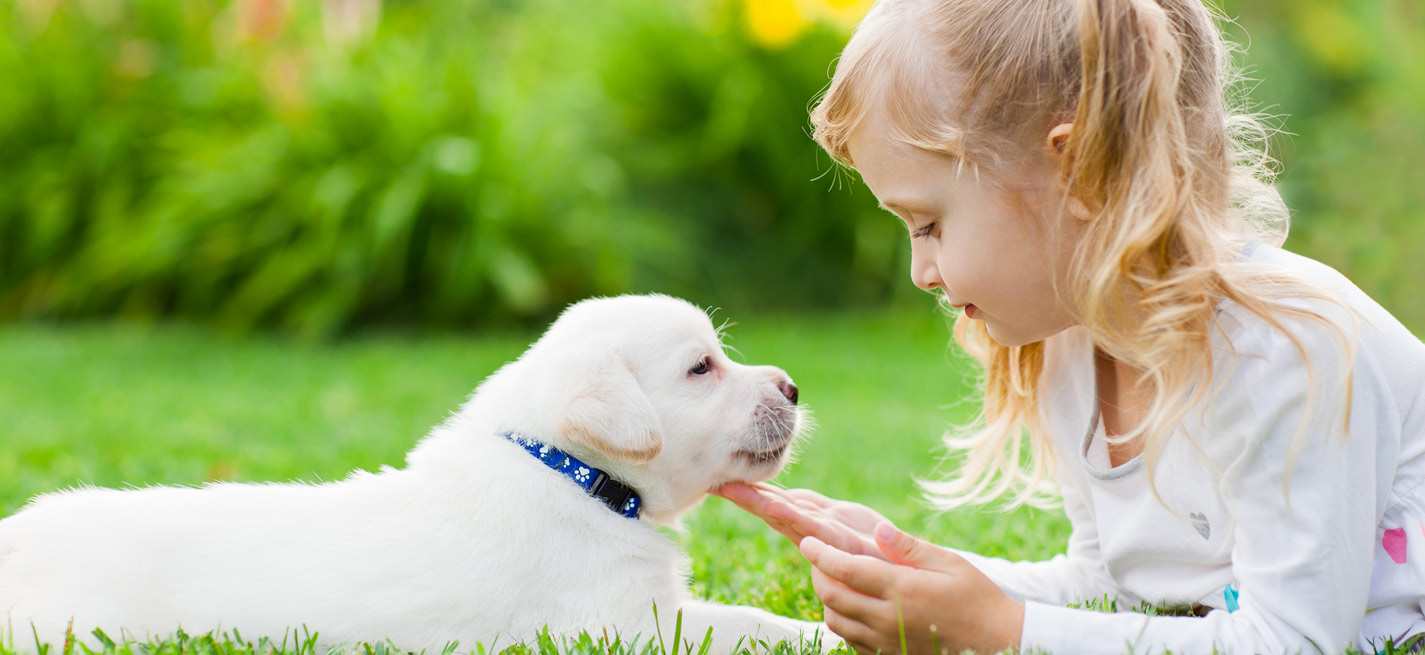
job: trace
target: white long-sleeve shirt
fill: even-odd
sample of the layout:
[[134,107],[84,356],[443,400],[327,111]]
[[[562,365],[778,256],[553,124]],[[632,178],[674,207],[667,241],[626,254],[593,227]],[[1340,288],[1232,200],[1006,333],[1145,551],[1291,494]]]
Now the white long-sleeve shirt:
[[[1040,391],[1042,416],[1056,455],[1056,474],[1072,529],[1066,553],[1046,562],[1025,563],[965,555],[1010,595],[1027,602],[1020,649],[1065,653],[1335,653],[1352,644],[1369,654],[1380,650],[1383,636],[1399,639],[1425,630],[1425,345],[1376,303],[1332,268],[1276,248],[1253,244],[1242,255],[1247,262],[1292,270],[1311,278],[1360,314],[1354,322],[1338,308],[1315,301],[1301,304],[1330,311],[1356,345],[1350,372],[1342,370],[1333,333],[1309,322],[1287,322],[1312,355],[1309,366],[1291,339],[1233,302],[1218,307],[1224,333],[1214,363],[1220,391],[1192,409],[1158,459],[1154,479],[1161,503],[1150,487],[1143,455],[1114,467],[1109,464],[1097,405],[1092,343],[1085,329],[1075,327],[1049,339]],[[1105,597],[1116,597],[1122,609],[1144,602],[1211,609],[1203,616],[1149,616],[1068,608],[1064,604]],[[1346,383],[1352,391],[1348,422],[1341,401]],[[1307,416],[1308,389],[1316,390]]]

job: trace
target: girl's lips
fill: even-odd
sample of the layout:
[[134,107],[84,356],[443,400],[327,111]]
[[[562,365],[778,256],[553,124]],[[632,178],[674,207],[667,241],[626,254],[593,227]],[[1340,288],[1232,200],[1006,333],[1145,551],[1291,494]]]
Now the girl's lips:
[[976,318],[977,311],[977,307],[973,304],[969,304],[964,307],[964,312],[965,316],[972,319]]

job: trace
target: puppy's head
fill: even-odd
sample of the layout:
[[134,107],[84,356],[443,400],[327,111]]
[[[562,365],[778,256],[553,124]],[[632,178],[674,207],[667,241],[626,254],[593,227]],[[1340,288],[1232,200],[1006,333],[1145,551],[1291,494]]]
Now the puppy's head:
[[707,314],[683,300],[654,295],[592,299],[572,305],[515,364],[529,412],[520,412],[522,425],[505,426],[567,450],[634,487],[643,497],[644,511],[658,521],[669,522],[704,498],[709,490],[725,482],[771,479],[781,469],[803,424],[795,386],[785,372],[773,366],[748,366],[729,360]]

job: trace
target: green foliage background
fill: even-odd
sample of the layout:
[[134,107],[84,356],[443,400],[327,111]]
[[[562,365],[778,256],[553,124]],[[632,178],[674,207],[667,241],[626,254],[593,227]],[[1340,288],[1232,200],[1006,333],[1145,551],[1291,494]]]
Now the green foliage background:
[[1425,332],[1425,162],[1425,26],[1425,4],[1414,0],[1339,2],[1327,0],[1235,0],[1227,8],[1238,17],[1238,27],[1228,32],[1238,43],[1249,44],[1246,60],[1253,77],[1261,80],[1251,94],[1264,111],[1287,116],[1282,127],[1288,132],[1274,141],[1274,153],[1285,165],[1280,187],[1295,214],[1287,246],[1338,267],[1418,333]]
[[[368,325],[477,328],[493,323],[540,323],[568,302],[588,295],[657,290],[736,310],[840,307],[882,303],[904,290],[904,237],[856,181],[841,179],[807,136],[806,108],[824,84],[850,26],[812,19],[784,44],[757,38],[745,19],[758,0],[606,0],[594,6],[562,0],[387,0],[371,33],[340,38],[319,3],[260,0],[19,0],[0,4],[0,183],[0,318],[180,317],[240,330],[259,326],[321,337]],[[1267,112],[1291,114],[1275,146],[1287,169],[1281,187],[1299,216],[1290,246],[1341,268],[1418,330],[1425,322],[1420,282],[1425,279],[1425,198],[1417,155],[1425,146],[1425,22],[1419,2],[1229,1],[1233,38],[1251,45],[1245,60],[1263,81],[1252,96]]]

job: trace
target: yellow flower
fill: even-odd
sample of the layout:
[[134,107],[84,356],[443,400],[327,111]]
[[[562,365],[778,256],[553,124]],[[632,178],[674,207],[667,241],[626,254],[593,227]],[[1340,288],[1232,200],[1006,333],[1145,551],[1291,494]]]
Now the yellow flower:
[[768,47],[784,47],[795,41],[814,23],[823,23],[848,33],[866,15],[874,0],[740,0],[744,20],[748,31],[755,42]]
[[757,43],[770,47],[783,47],[793,42],[804,32],[808,25],[798,8],[794,0],[743,0],[743,13],[748,31]]
[[872,0],[814,0],[815,9],[813,13],[827,22],[847,31],[859,22],[865,15],[873,3]]

